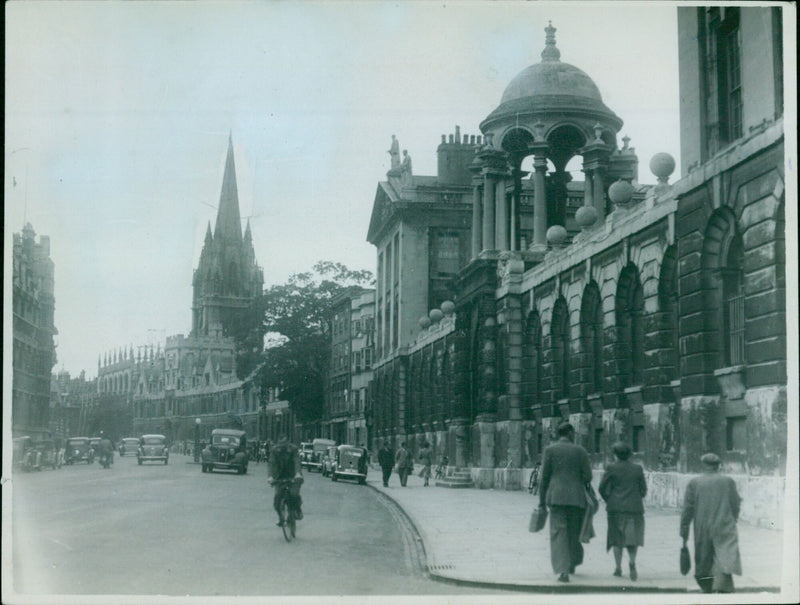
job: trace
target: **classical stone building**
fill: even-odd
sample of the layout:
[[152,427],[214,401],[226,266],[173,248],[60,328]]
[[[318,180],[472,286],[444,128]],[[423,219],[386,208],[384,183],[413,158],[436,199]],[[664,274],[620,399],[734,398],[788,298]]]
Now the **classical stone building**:
[[106,355],[98,367],[98,391],[127,399],[133,409],[135,434],[158,432],[177,440],[192,440],[198,418],[203,439],[215,428],[234,427],[243,428],[255,439],[265,431],[260,388],[253,375],[239,378],[236,369],[236,347],[233,334],[249,321],[247,310],[263,289],[263,270],[256,263],[249,220],[242,235],[232,141],[229,137],[227,154],[216,221],[213,233],[209,223],[199,261],[193,277],[192,330],[188,337],[181,334],[167,337],[163,345],[145,347],[134,354],[133,347]]
[[37,243],[35,231],[30,223],[26,223],[21,232],[13,235],[12,302],[13,306],[12,383],[12,437],[30,436],[36,439],[49,437],[51,372],[56,360],[54,337],[57,332],[54,323],[54,264],[50,256],[50,241],[48,236],[40,236]]
[[[424,438],[459,467],[468,467],[477,486],[517,488],[548,443],[557,424],[568,419],[598,468],[611,459],[610,445],[619,439],[628,442],[648,472],[652,500],[675,505],[702,452],[717,451],[745,491],[744,517],[779,523],[786,450],[786,362],[783,125],[780,8],[680,7],[678,17],[683,178],[670,185],[675,160],[659,153],[649,163],[658,185],[638,184],[638,160],[626,137],[617,142],[623,120],[603,103],[600,91],[584,71],[561,61],[553,26],[547,27],[542,61],[527,68],[509,83],[497,108],[479,125],[482,133],[462,162],[457,190],[440,178],[399,179],[389,172],[389,182],[379,184],[368,239],[378,248],[378,350],[373,387],[374,442],[407,440],[414,449]],[[458,259],[444,284],[449,301],[435,297],[429,269],[437,262],[434,240],[442,228],[459,234]],[[581,158],[585,181],[572,183],[565,168],[573,157]],[[520,167],[531,155],[534,169],[529,179]]]

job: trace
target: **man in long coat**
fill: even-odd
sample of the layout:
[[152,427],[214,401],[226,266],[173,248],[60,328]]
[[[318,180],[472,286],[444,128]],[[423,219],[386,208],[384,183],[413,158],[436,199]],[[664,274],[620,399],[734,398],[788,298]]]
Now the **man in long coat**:
[[388,445],[388,443],[384,443],[378,454],[378,460],[382,470],[383,487],[388,487],[388,481],[391,475],[394,465],[395,460],[393,451],[391,449]]
[[540,507],[550,506],[550,534],[551,564],[560,582],[569,582],[569,574],[575,572],[575,567],[583,562],[583,547],[580,541],[580,535],[587,505],[586,492],[586,484],[591,482],[592,477],[590,460],[588,454],[584,448],[573,443],[575,429],[566,421],[557,428],[558,441],[546,448],[543,453],[542,474],[540,492]]
[[737,528],[741,499],[732,478],[719,474],[720,459],[716,454],[708,453],[701,457],[704,468],[702,474],[690,480],[686,489],[680,524],[680,534],[685,543],[688,539],[690,523],[694,529],[695,579],[703,592],[734,592],[732,574],[742,575]]
[[406,443],[402,442],[395,456],[397,470],[400,480],[401,486],[405,487],[407,483],[407,479],[410,472],[413,468],[413,460],[410,454],[406,448]]

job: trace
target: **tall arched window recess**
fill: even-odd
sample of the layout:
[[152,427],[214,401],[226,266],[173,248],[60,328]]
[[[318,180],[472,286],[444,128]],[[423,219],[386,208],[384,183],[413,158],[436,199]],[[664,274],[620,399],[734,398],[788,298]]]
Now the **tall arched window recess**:
[[621,273],[618,285],[616,305],[616,319],[618,335],[618,345],[622,385],[626,387],[642,384],[643,365],[644,361],[643,324],[643,316],[644,310],[642,289],[638,271],[635,265],[629,263]]
[[599,290],[595,282],[592,282],[585,287],[581,308],[581,343],[587,371],[587,384],[589,394],[602,392],[603,372],[603,318]]

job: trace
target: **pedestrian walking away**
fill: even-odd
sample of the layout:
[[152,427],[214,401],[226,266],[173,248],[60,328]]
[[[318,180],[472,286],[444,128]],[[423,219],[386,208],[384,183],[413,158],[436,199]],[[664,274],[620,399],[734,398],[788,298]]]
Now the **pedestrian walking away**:
[[388,487],[388,483],[395,463],[395,457],[393,452],[388,443],[384,443],[378,453],[378,461],[382,471],[382,481],[384,487]]
[[410,469],[413,470],[413,460],[410,454],[406,448],[406,443],[402,442],[400,447],[395,454],[395,460],[397,472],[399,476],[401,486],[405,487],[407,483],[407,480]]
[[630,579],[635,582],[638,577],[636,558],[638,548],[644,546],[644,534],[645,528],[643,499],[648,491],[642,466],[629,461],[632,453],[630,446],[622,442],[617,442],[611,447],[617,461],[607,467],[599,485],[599,492],[606,504],[607,518],[607,550],[613,549],[615,564],[614,576],[621,577],[623,548],[628,551]]
[[430,444],[426,441],[424,441],[418,455],[419,461],[422,466],[420,473],[420,475],[424,480],[423,486],[429,486],[429,480],[431,476],[432,456],[432,450]]
[[580,538],[587,506],[586,490],[592,479],[591,466],[588,454],[584,448],[573,443],[574,437],[574,428],[567,422],[560,424],[557,430],[558,441],[546,448],[543,454],[541,487],[540,488],[540,507],[550,506],[550,536],[551,564],[560,582],[569,582],[569,574],[575,572],[575,568],[583,562],[584,553]]
[[742,575],[737,526],[741,500],[733,479],[718,473],[721,459],[715,453],[706,453],[701,458],[704,473],[691,479],[687,485],[680,522],[680,534],[685,545],[689,537],[690,526],[693,526],[694,540],[695,579],[703,592],[734,593],[733,574]]

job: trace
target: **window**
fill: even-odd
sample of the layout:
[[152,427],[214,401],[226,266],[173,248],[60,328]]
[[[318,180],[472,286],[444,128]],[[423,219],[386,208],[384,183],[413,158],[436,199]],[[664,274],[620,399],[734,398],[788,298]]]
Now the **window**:
[[553,359],[554,363],[553,374],[555,385],[555,399],[568,398],[569,386],[569,322],[566,301],[562,297],[557,300],[553,313],[552,324]]
[[737,416],[733,417],[728,417],[726,423],[726,449],[729,451],[742,451],[746,449],[747,441],[746,420],[746,416]]
[[596,283],[592,282],[585,288],[581,309],[581,335],[583,352],[588,372],[588,393],[598,393],[602,391],[602,382],[603,344],[602,339],[603,319],[599,293]]
[[743,260],[742,239],[737,235],[731,239],[725,263],[722,270],[723,304],[722,312],[723,316],[724,352],[726,365],[730,366],[743,364],[745,360],[744,351],[745,344],[744,313],[744,297],[742,281],[742,266]]
[[616,312],[617,333],[622,385],[626,387],[642,384],[644,357],[644,309],[642,289],[636,265],[630,264],[625,267],[620,275],[617,291]]
[[645,433],[645,427],[641,425],[634,425],[632,428],[632,448],[633,452],[643,452],[645,448],[645,442],[646,438]]
[[366,348],[365,350],[364,348],[364,370],[366,371],[370,369],[371,369],[371,350],[370,348]]

